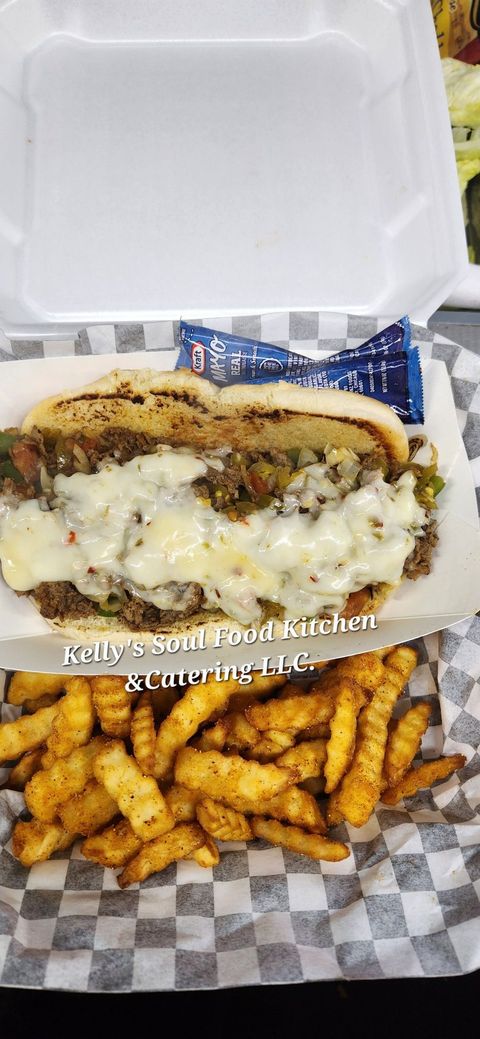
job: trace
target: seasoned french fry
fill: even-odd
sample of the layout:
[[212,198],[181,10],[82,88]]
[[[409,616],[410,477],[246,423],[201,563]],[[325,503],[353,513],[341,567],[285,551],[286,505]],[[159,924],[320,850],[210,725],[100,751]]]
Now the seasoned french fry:
[[269,799],[292,785],[296,779],[296,773],[290,769],[279,769],[273,764],[262,765],[253,761],[246,761],[237,754],[227,757],[216,751],[202,752],[188,746],[178,753],[175,765],[175,781],[193,790],[199,790],[214,799],[226,800],[233,796],[247,798],[256,802]]
[[175,688],[167,688],[159,687],[151,691],[151,702],[154,713],[155,719],[157,723],[169,714],[174,705],[179,700],[179,691]]
[[54,675],[30,672],[17,671],[12,675],[7,692],[7,702],[16,706],[23,706],[26,700],[33,701],[39,699],[46,695],[53,695],[57,696],[64,690],[66,675]]
[[[196,749],[204,751],[215,750],[222,751],[226,745],[229,725],[228,716],[223,717],[225,718],[220,718],[214,725],[203,730],[200,736],[194,742]],[[255,729],[256,741],[258,741],[259,735]]]
[[[375,691],[370,702],[364,708],[359,717],[357,730],[358,734],[352,765],[344,777],[334,801],[330,808],[330,815],[335,817],[340,813],[351,825],[360,827],[367,822],[381,793],[383,763],[388,734],[388,726],[395,704],[416,664],[417,652],[409,646],[399,646],[386,656],[383,664],[375,655],[366,654],[370,662],[361,661],[362,671],[357,668],[357,678],[366,686],[366,679],[375,675],[375,666],[371,667],[371,661],[375,659],[385,677],[382,683]],[[346,663],[354,664],[359,658],[355,657]]]
[[[260,672],[252,672],[252,681],[247,685],[243,685],[237,684],[237,689],[228,697],[228,706],[229,712],[244,712],[246,707],[269,695],[285,685],[286,679],[285,675],[262,676]],[[212,712],[208,719],[211,724],[215,723],[222,715],[225,708],[223,707]]]
[[364,708],[359,717],[357,742],[351,767],[344,777],[336,801],[337,807],[347,821],[357,828],[365,825],[373,811],[380,795],[382,779],[382,770],[388,731],[388,724],[399,693],[398,687],[386,679],[374,694],[369,704]]
[[130,731],[132,700],[131,694],[125,690],[125,678],[121,676],[104,675],[92,678],[91,682],[93,693],[93,700],[98,716],[102,730],[106,735],[119,738],[129,737]]
[[297,739],[299,742],[322,739],[328,739],[330,735],[330,726],[327,722],[326,724],[319,724],[310,726],[305,729],[300,731],[297,735]]
[[13,832],[12,843],[13,853],[25,867],[29,867],[38,862],[46,861],[54,852],[65,849],[71,845],[77,834],[66,831],[60,824],[42,822],[33,818],[30,822],[17,821]]
[[421,702],[410,708],[400,719],[393,724],[388,736],[383,771],[384,780],[387,786],[392,787],[398,784],[409,768],[419,748],[422,737],[427,729],[431,712],[431,705],[425,702]]
[[213,839],[209,836],[205,838],[205,843],[199,848],[194,851],[187,857],[197,862],[196,863],[203,868],[211,868],[219,864],[220,858],[219,850]]
[[144,841],[148,841],[165,833],[173,827],[175,822],[173,815],[155,781],[152,776],[144,776],[135,759],[128,754],[122,740],[112,740],[106,744],[97,756],[94,763],[94,776],[106,789],[118,806],[121,812],[129,821],[135,833]]
[[226,744],[229,748],[233,748],[240,751],[249,750],[254,747],[260,740],[260,733],[247,720],[244,713],[240,712],[234,712],[227,715],[216,725],[221,725],[222,720],[225,722],[226,734]]
[[66,802],[58,806],[58,815],[65,829],[87,837],[107,825],[118,813],[117,803],[111,798],[106,789],[94,780],[90,780],[82,793],[76,795]]
[[206,722],[213,712],[226,706],[229,696],[238,689],[238,684],[235,680],[219,681],[210,679],[202,685],[189,687],[182,698],[173,707],[167,718],[162,722],[158,731],[155,749],[154,775],[158,778],[164,778],[172,771],[176,753],[197,731],[202,722]]
[[205,845],[206,835],[197,823],[178,825],[167,833],[154,839],[143,845],[138,854],[127,865],[118,878],[119,887],[124,888],[132,883],[144,880],[153,873],[161,871],[173,862],[187,858],[196,850]]
[[325,777],[325,792],[330,793],[336,788],[348,767],[353,756],[357,723],[357,703],[354,689],[348,679],[339,679],[339,686],[335,701],[335,712],[330,723],[330,737],[327,743],[327,758],[324,771]]
[[252,749],[260,740],[260,735],[257,729],[249,723],[242,712],[232,712],[219,719],[213,727],[204,730],[197,742],[197,749],[204,750],[223,750],[225,746],[231,747],[242,751]]
[[27,752],[12,768],[9,774],[8,779],[5,785],[8,789],[15,790],[23,790],[26,784],[38,770],[42,767],[41,762],[45,747],[41,746],[35,750]]
[[287,682],[283,687],[281,691],[278,696],[279,700],[289,699],[296,696],[300,696],[305,695],[306,691],[305,686],[291,682]]
[[127,819],[121,819],[120,821],[104,830],[87,838],[81,845],[81,851],[85,858],[105,867],[115,868],[123,866],[138,853],[143,843],[140,837],[136,835]]
[[326,813],[328,829],[334,828],[344,821],[344,816],[339,806],[339,800],[341,789],[341,787],[337,787],[335,791],[330,796],[328,800]]
[[322,774],[327,758],[327,742],[324,738],[300,743],[296,746],[286,751],[276,759],[276,764],[281,767],[290,767],[295,769],[298,774],[298,781],[303,782],[312,778],[316,778]]
[[260,698],[269,695],[285,685],[287,680],[287,676],[280,674],[263,676],[259,670],[252,672],[252,681],[247,685],[243,686],[239,685],[235,692],[237,694],[243,694]]
[[14,721],[0,724],[0,762],[18,759],[24,753],[35,749],[45,742],[51,730],[58,708],[56,704],[46,708],[42,708],[34,714],[20,717]]
[[134,756],[138,763],[143,773],[151,773],[154,766],[155,743],[156,737],[154,714],[151,699],[151,693],[147,690],[142,695],[133,713],[131,724],[131,738]]
[[238,712],[242,713],[250,706],[257,702],[261,699],[261,695],[257,696],[254,693],[249,695],[244,690],[244,692],[232,694],[232,695],[229,699],[228,708],[229,712],[235,713]]
[[406,645],[402,645],[394,648],[384,659],[384,665],[388,672],[388,676],[391,682],[398,684],[400,691],[403,690],[416,666],[418,656],[417,652],[413,647]]
[[[209,719],[215,712],[223,710],[233,694],[238,695],[243,689],[236,680],[232,679],[218,682],[214,677],[210,677],[203,685],[189,687],[182,698],[175,704],[170,714],[162,723],[157,734],[154,775],[158,778],[165,778],[172,770],[176,752],[196,733],[200,725]],[[280,675],[266,676],[254,672],[252,682],[245,688],[250,697],[253,693],[259,696],[267,694],[285,683],[285,676]],[[199,743],[210,747],[212,738],[206,737],[203,743],[203,733]],[[218,731],[220,744],[223,729]]]
[[380,660],[384,660],[384,658],[396,647],[392,646],[387,646],[376,650],[372,651],[374,655],[378,657]]
[[44,695],[35,699],[26,699],[23,704],[23,709],[27,714],[32,714],[43,708],[51,706],[60,702],[60,694],[44,694]]
[[50,733],[47,738],[47,750],[42,759],[42,767],[48,769],[56,759],[68,756],[75,748],[87,744],[92,734],[95,718],[91,687],[86,678],[80,676],[66,680],[66,695],[60,700]]
[[313,796],[301,787],[293,786],[270,800],[248,800],[237,797],[235,804],[236,809],[247,815],[257,814],[260,809],[262,814],[276,819],[300,826],[313,832],[326,833],[325,821],[319,806]]
[[349,851],[346,845],[317,834],[307,833],[295,826],[286,826],[277,821],[255,816],[251,822],[252,831],[255,837],[261,838],[277,846],[285,847],[286,849],[298,854],[304,855],[315,860],[340,861],[348,857]]
[[25,801],[28,809],[36,818],[44,822],[54,822],[60,805],[85,789],[87,782],[93,778],[93,765],[95,757],[103,746],[105,741],[103,737],[96,737],[86,746],[77,748],[66,758],[57,759],[48,770],[36,772],[25,788]]
[[383,663],[375,653],[365,653],[341,660],[335,668],[338,677],[349,678],[353,678],[361,687],[373,693],[385,679],[385,673]]
[[464,767],[466,759],[463,755],[457,754],[452,756],[426,761],[417,768],[412,769],[406,773],[400,783],[384,792],[381,798],[386,805],[395,805],[402,799],[413,796],[418,790],[429,787],[435,782],[449,778],[454,772]]
[[292,697],[282,700],[272,700],[264,704],[253,705],[245,711],[248,721],[262,732],[273,729],[297,733],[312,725],[329,723],[334,711],[334,696],[328,691],[321,691],[317,693],[309,693]]
[[354,695],[354,699],[356,714],[364,707],[370,698],[369,692],[365,689],[354,679],[350,677],[343,677],[337,673],[335,668],[327,672],[324,679],[320,678],[316,684],[316,687],[330,692],[336,695],[341,687],[343,682],[348,682]]
[[[326,825],[321,811],[314,797],[309,791],[294,785],[273,798],[265,800],[249,799],[239,794],[234,785],[227,787],[210,800],[221,805],[225,805],[239,813],[248,816],[257,814],[260,808],[265,815],[301,826],[313,831],[322,833],[326,832]],[[207,800],[201,791],[197,791],[198,802]]]
[[283,752],[293,747],[295,740],[295,734],[288,732],[283,732],[279,730],[272,729],[264,732],[261,738],[253,748],[249,751],[247,755],[250,759],[262,762],[268,762],[274,760]]
[[246,816],[227,805],[222,804],[207,797],[200,801],[197,807],[197,818],[204,831],[220,841],[247,841],[252,839],[252,832]]
[[166,801],[169,807],[172,812],[176,822],[192,822],[196,820],[196,808],[199,800],[202,796],[200,792],[190,790],[185,787],[175,783],[166,791],[165,796]]

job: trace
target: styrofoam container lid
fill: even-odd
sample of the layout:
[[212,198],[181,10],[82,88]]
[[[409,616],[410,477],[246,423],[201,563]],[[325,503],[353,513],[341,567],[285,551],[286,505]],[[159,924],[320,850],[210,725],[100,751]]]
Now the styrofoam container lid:
[[447,109],[429,0],[178,0],[0,0],[0,324],[7,336],[23,338],[70,335],[89,323],[128,322],[279,310],[326,310],[394,317],[406,312],[424,322],[466,274],[467,256]]

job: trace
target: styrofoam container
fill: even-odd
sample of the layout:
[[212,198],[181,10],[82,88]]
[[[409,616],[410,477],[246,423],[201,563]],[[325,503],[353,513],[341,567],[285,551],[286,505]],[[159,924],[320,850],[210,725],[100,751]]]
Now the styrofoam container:
[[[134,654],[135,633],[124,643],[118,665],[113,668],[111,660],[94,659],[89,666],[77,666],[78,671],[97,673],[106,669],[122,674],[133,672],[146,673],[160,667],[163,673],[213,665],[220,659],[222,664],[241,664],[250,662],[261,668],[263,656],[286,655],[290,665],[297,653],[306,652],[315,660],[351,655],[438,631],[476,613],[480,607],[480,536],[476,498],[472,474],[458,426],[449,376],[443,361],[424,358],[422,362],[425,394],[425,433],[438,449],[441,473],[447,481],[438,514],[440,541],[431,574],[415,582],[406,580],[378,613],[376,629],[297,639],[277,639],[273,642],[222,646],[195,652],[174,652],[156,656],[148,644],[142,657]],[[0,428],[18,425],[33,405],[48,394],[80,387],[116,368],[131,369],[150,367],[168,370],[174,366],[177,351],[151,351],[146,359],[145,352],[109,355],[62,357],[12,362],[4,365],[0,385]],[[65,663],[65,647],[73,643],[60,634],[54,634],[27,596],[17,596],[0,578],[0,668],[58,672]],[[408,435],[418,434],[418,426],[407,427]],[[229,625],[230,632],[237,627],[233,620]]]
[[11,338],[64,337],[89,324],[281,310],[326,310],[394,317],[406,312],[425,322],[467,272],[467,255],[448,116],[429,0],[143,0],[0,0],[0,325]]

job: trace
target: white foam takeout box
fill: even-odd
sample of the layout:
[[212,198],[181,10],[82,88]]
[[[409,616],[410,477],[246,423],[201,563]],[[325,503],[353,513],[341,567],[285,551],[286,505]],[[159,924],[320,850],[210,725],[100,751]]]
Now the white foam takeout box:
[[[300,310],[344,312],[394,318],[406,313],[422,324],[467,276],[468,262],[447,107],[429,0],[221,0],[82,0],[0,0],[0,137],[7,160],[0,164],[0,328],[13,339],[71,339],[80,328],[92,324],[202,317],[215,327],[215,316]],[[473,485],[457,424],[448,376],[443,364],[427,360],[424,367],[428,434],[436,443],[448,485],[442,497],[441,543],[432,575],[423,581],[407,582],[381,611],[378,630],[266,646],[268,653],[310,650],[316,659],[350,653],[434,631],[474,612],[479,606],[479,540]],[[16,362],[0,366],[0,427],[18,423],[31,405],[47,394],[94,379],[114,367],[173,366],[172,356],[150,353]],[[64,647],[29,603],[0,583],[0,665],[49,671],[58,669]],[[252,647],[218,651],[223,662],[252,660]],[[154,660],[133,661],[124,656],[116,670],[151,670]],[[170,662],[172,670],[192,661],[178,653]],[[213,659],[206,651],[198,656],[206,667]]]
[[171,0],[0,0],[0,328],[10,338],[66,338],[88,324],[295,310],[324,310],[426,321],[469,272],[446,100],[429,0]]
[[[290,663],[297,652],[309,652],[313,660],[338,657],[410,639],[441,629],[475,613],[480,607],[480,535],[473,481],[463,442],[459,432],[448,373],[442,361],[427,359],[423,362],[425,393],[425,432],[439,450],[440,470],[447,482],[438,516],[440,527],[440,544],[435,553],[432,574],[415,582],[405,581],[377,615],[377,630],[285,640],[232,648],[206,649],[197,654],[180,652],[153,657],[148,650],[143,658],[136,659],[127,645],[116,669],[118,673],[149,671],[159,668],[164,672],[211,665],[220,659],[222,663],[259,662],[266,655],[286,654]],[[164,369],[174,367],[176,352],[170,351],[119,355],[85,356],[13,362],[3,365],[0,386],[0,429],[18,424],[34,403],[48,394],[83,385],[117,367],[125,369],[149,366]],[[27,597],[19,597],[0,579],[0,666],[13,669],[55,671],[62,665],[66,641],[63,636],[53,633]],[[106,663],[93,661],[91,666],[78,667],[78,671],[105,670]],[[420,432],[423,427],[407,427],[407,433]]]

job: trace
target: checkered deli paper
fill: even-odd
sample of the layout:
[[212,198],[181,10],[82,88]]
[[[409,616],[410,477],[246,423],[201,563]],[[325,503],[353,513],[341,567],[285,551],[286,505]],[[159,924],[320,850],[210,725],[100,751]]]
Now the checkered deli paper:
[[[0,791],[0,980],[3,985],[89,991],[185,990],[340,978],[361,979],[462,974],[480,968],[480,618],[474,618],[418,642],[419,663],[400,708],[420,697],[433,703],[433,712],[422,752],[427,757],[462,752],[468,761],[459,775],[392,808],[380,805],[362,830],[342,825],[332,834],[350,845],[352,855],[341,863],[318,863],[261,842],[222,845],[221,863],[213,872],[185,860],[127,890],[119,891],[114,873],[84,860],[78,845],[27,871],[11,855],[11,830],[24,802],[21,794]],[[362,343],[379,328],[371,319],[293,313],[214,321],[216,328],[290,347],[294,351],[326,349],[332,352]],[[58,355],[172,349],[176,346],[176,325],[167,323],[90,328],[72,342],[12,342],[0,338],[1,360]],[[444,360],[450,373],[458,418],[480,494],[480,357],[424,329],[413,328],[424,355]],[[16,717],[16,708],[3,706],[3,721]]]

